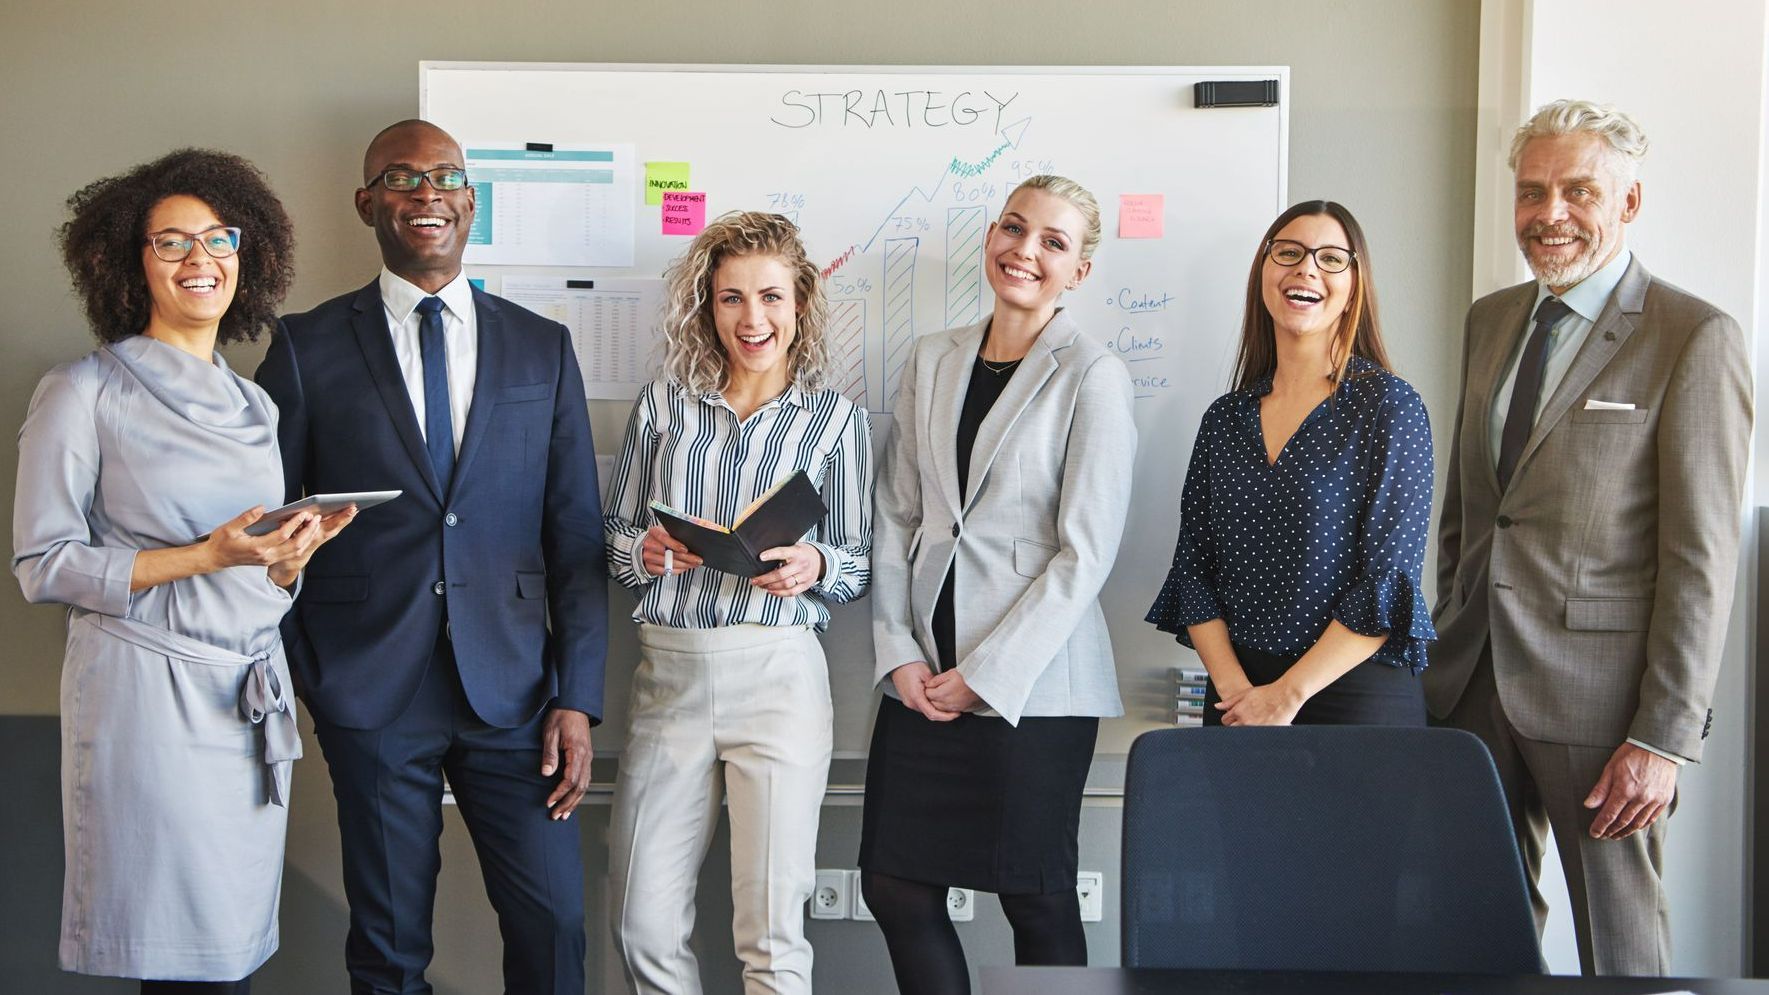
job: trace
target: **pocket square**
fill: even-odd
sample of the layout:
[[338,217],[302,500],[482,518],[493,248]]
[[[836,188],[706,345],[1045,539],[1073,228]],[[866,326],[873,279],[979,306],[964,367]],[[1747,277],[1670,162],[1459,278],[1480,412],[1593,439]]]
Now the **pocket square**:
[[1636,405],[1628,402],[1616,402],[1593,399],[1587,399],[1584,406],[1584,410],[1601,410],[1622,411],[1635,410]]

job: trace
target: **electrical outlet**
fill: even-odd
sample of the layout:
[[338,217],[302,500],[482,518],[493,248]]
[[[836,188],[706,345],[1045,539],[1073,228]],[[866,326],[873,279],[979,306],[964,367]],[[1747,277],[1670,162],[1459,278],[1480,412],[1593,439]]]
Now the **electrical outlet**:
[[860,882],[862,872],[858,870],[851,870],[846,872],[848,876],[850,899],[850,918],[857,921],[871,922],[875,920],[864,900],[862,888]]
[[1077,891],[1080,908],[1080,917],[1083,922],[1100,922],[1103,918],[1104,897],[1103,892],[1103,876],[1102,872],[1080,871],[1077,880]]
[[962,888],[949,888],[947,899],[947,906],[950,920],[956,922],[967,922],[974,920],[974,913],[975,895],[973,890]]
[[838,920],[847,918],[849,910],[849,876],[847,871],[818,869],[815,873],[815,886],[810,899],[810,918],[823,920]]

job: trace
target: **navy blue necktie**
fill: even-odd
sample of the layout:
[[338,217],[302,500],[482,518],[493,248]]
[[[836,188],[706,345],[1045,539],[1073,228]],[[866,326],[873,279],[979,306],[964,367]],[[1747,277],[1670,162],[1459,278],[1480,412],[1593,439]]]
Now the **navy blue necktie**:
[[1534,316],[1534,327],[1520,358],[1501,438],[1501,446],[1496,471],[1501,493],[1507,488],[1518,461],[1532,431],[1544,378],[1550,332],[1554,325],[1571,313],[1570,307],[1556,297],[1549,296],[1539,304]]
[[445,303],[438,297],[426,297],[416,307],[421,316],[419,334],[424,386],[426,447],[440,488],[445,495],[448,491],[455,462],[455,456],[442,311]]

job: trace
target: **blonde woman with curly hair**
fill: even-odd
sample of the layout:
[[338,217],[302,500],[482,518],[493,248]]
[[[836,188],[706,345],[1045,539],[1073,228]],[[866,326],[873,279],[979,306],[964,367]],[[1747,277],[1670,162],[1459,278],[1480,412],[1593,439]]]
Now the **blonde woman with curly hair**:
[[[790,221],[773,213],[727,213],[707,227],[668,271],[665,375],[647,387],[634,407],[604,505],[611,576],[637,593],[641,658],[633,679],[629,732],[616,790],[610,839],[611,925],[634,993],[699,993],[698,965],[690,946],[697,878],[724,798],[730,820],[734,940],[747,992],[810,992],[813,951],[804,936],[802,909],[813,888],[815,843],[832,746],[833,719],[826,663],[816,635],[829,624],[828,604],[858,599],[871,581],[872,469],[866,411],[824,384],[827,310],[818,275]],[[828,512],[806,540],[761,553],[779,567],[752,578],[715,571],[651,520],[649,501],[727,525],[752,501],[798,470],[822,493]]]

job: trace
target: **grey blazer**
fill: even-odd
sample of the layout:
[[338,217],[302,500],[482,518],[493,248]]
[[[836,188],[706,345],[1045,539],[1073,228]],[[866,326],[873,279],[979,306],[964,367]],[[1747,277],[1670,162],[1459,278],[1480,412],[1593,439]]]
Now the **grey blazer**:
[[[875,678],[894,697],[890,671],[917,660],[957,669],[992,710],[1016,725],[1022,716],[1115,716],[1123,714],[1109,636],[1097,597],[1114,563],[1129,506],[1136,431],[1132,416],[1133,390],[1125,364],[1100,343],[1084,336],[1065,310],[1056,312],[979,428],[972,455],[968,501],[959,492],[956,459],[957,425],[986,322],[919,338],[906,364],[877,488],[873,570]],[[956,661],[936,661],[931,632],[935,601],[949,569],[957,583]]]
[[[1513,727],[1532,740],[1614,748],[1628,738],[1699,760],[1730,610],[1740,535],[1743,484],[1752,419],[1752,372],[1740,328],[1730,317],[1692,295],[1654,278],[1634,259],[1554,394],[1546,402],[1505,493],[1498,490],[1488,424],[1493,398],[1528,323],[1537,284],[1514,286],[1474,303],[1467,320],[1461,394],[1442,513],[1435,621],[1441,636],[1424,677],[1429,709],[1441,718],[1454,709],[1489,638],[1499,698]],[[1587,410],[1589,399],[1635,404],[1634,410]]]

